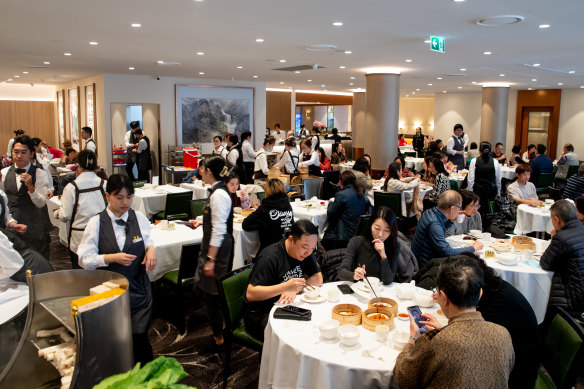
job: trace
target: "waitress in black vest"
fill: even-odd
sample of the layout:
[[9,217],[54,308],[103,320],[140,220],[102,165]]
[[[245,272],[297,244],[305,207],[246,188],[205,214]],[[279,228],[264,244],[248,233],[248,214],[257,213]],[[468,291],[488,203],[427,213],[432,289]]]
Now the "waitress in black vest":
[[32,163],[35,159],[35,149],[32,140],[27,136],[15,137],[12,149],[12,159],[14,164],[10,167],[2,169],[2,188],[8,198],[8,207],[12,215],[18,222],[27,226],[26,231],[21,235],[22,239],[42,254],[48,259],[50,239],[49,232],[52,227],[50,222],[46,205],[48,194],[50,190],[47,176],[42,168],[38,168]]
[[143,181],[150,182],[149,172],[152,168],[152,162],[150,148],[150,141],[148,137],[144,135],[141,129],[137,129],[134,133],[135,136],[138,141],[138,147],[133,151],[137,156],[137,160],[136,162],[138,170],[138,180]]
[[319,177],[323,175],[320,168],[320,161],[318,153],[312,149],[312,141],[309,139],[305,139],[300,142],[300,148],[302,152],[299,163],[299,167],[308,166],[308,171],[310,176],[315,176]]
[[150,225],[148,219],[142,214],[131,209],[134,190],[132,183],[126,175],[114,174],[108,178],[106,196],[109,204],[106,209],[89,220],[78,249],[79,262],[80,266],[86,269],[102,269],[116,272],[126,277],[129,281],[130,301],[134,358],[135,362],[145,363],[153,359],[153,353],[148,337],[148,332],[152,311],[152,291],[147,272],[153,270],[156,264],[156,254],[150,235]]
[[131,181],[136,181],[135,177],[133,173],[133,169],[136,162],[137,156],[133,151],[138,145],[138,140],[133,133],[138,129],[140,129],[140,125],[139,121],[131,121],[130,124],[130,131],[127,131],[125,137],[125,145],[127,149],[126,160],[126,172]]
[[[201,351],[201,355],[210,355],[220,350],[224,342],[223,333],[223,318],[220,301],[216,284],[216,278],[231,270],[233,257],[233,206],[229,191],[223,180],[229,176],[230,171],[224,159],[218,156],[212,156],[205,159],[203,164],[199,168],[199,173],[206,184],[211,185],[211,191],[203,212],[203,238],[199,255],[197,271],[195,277],[195,284],[203,293],[210,323],[212,328],[214,340],[213,344]],[[199,226],[201,222],[194,222],[195,227]]]
[[480,203],[484,205],[480,210],[482,220],[485,221],[488,208],[489,201],[500,195],[501,185],[500,163],[491,156],[491,143],[484,141],[479,145],[480,156],[472,160],[470,164],[468,178],[468,190],[477,194],[480,199]]

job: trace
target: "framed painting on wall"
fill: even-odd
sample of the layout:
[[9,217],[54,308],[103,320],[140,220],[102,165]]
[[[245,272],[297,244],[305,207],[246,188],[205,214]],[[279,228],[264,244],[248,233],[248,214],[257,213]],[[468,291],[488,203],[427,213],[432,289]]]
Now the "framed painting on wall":
[[71,89],[68,90],[69,116],[70,139],[72,143],[72,147],[77,151],[80,151],[80,135],[81,119],[79,114],[80,98],[79,87]]
[[64,95],[66,91],[62,90],[57,92],[57,96],[58,122],[59,135],[58,142],[59,147],[61,148],[63,147],[63,143],[65,139],[66,134],[65,113],[65,108]]
[[212,143],[213,136],[233,133],[239,136],[245,131],[253,132],[254,114],[254,88],[246,87],[231,87],[182,85],[176,84],[176,136],[177,144],[182,145],[197,143]]
[[85,121],[85,126],[90,127],[93,131],[92,136],[95,142],[97,142],[96,115],[96,98],[95,100],[96,93],[95,92],[96,86],[94,82],[92,85],[85,86],[85,110],[86,114]]

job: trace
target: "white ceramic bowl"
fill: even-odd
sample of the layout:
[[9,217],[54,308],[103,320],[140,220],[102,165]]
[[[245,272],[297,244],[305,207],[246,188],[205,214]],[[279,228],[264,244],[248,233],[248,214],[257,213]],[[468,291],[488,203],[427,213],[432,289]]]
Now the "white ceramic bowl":
[[408,283],[405,283],[401,284],[395,284],[396,286],[396,293],[397,297],[401,299],[410,300],[414,298],[415,291],[415,287],[412,285]]
[[474,229],[473,229],[469,231],[472,236],[478,238],[482,237],[482,230]]
[[424,291],[420,290],[415,293],[415,297],[414,299],[417,305],[421,307],[431,307],[435,304],[432,298],[432,292],[430,291]]
[[319,328],[321,336],[325,339],[334,339],[338,336],[340,324],[339,321],[335,320],[326,320],[320,324]]
[[343,344],[347,346],[352,346],[356,345],[359,341],[359,330],[357,326],[350,324],[345,324],[339,328],[339,335]]
[[511,266],[516,265],[518,261],[517,255],[513,253],[501,253],[496,256],[497,261],[502,264],[504,265]]
[[392,336],[392,342],[395,348],[402,350],[408,342],[409,338],[409,333],[405,332],[394,332]]
[[314,299],[318,298],[320,290],[320,288],[316,287],[305,287],[304,289],[304,293],[306,294],[308,298],[313,299]]
[[555,201],[552,199],[546,199],[545,202],[545,204],[550,205],[554,204]]

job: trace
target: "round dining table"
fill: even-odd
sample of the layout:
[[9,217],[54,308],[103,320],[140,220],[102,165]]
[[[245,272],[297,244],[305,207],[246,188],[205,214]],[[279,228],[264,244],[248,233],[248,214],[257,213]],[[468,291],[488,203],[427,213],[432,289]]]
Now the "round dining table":
[[416,172],[418,172],[423,169],[424,158],[405,157],[405,162],[406,166],[409,170],[413,168]]
[[[358,325],[360,336],[357,346],[348,347],[340,343],[340,339],[326,340],[320,336],[319,326],[322,322],[331,319],[332,309],[336,304],[357,304],[362,310],[367,309],[368,300],[375,296],[360,289],[360,283],[341,282],[325,283],[321,288],[320,296],[327,296],[328,290],[337,290],[338,284],[349,284],[356,294],[340,294],[339,302],[331,303],[326,300],[316,303],[310,303],[301,295],[297,295],[293,305],[312,310],[312,321],[294,321],[274,318],[273,314],[278,304],[272,309],[264,334],[265,338],[262,355],[258,388],[331,388],[338,389],[361,388],[388,388],[397,357],[400,352],[391,341],[392,333],[399,331],[409,333],[409,321],[394,319],[395,328],[390,332],[388,341],[383,343],[377,342],[375,333]],[[396,298],[395,283],[384,287],[376,293],[381,296],[391,298],[398,302],[398,310],[405,313],[408,306],[417,305],[413,300],[403,300]],[[447,324],[447,318],[437,314],[438,304],[433,304],[432,308],[421,308],[422,312],[436,315],[443,325]]]
[[502,165],[500,167],[501,178],[504,178],[511,181],[515,179],[516,177],[515,167],[510,167]]
[[551,221],[550,208],[551,205],[545,203],[543,207],[534,207],[526,204],[522,204],[517,207],[517,222],[514,231],[515,235],[524,235],[531,232],[545,232],[549,233],[554,229]]

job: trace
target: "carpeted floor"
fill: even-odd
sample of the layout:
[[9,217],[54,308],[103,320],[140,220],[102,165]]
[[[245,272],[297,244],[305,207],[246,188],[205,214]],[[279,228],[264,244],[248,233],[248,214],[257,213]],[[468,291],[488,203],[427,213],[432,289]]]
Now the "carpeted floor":
[[[198,350],[210,344],[212,337],[212,333],[209,326],[204,305],[201,300],[189,290],[180,295],[171,285],[166,285],[158,281],[153,285],[154,299],[154,315],[149,335],[150,340],[156,357],[162,355],[176,358],[183,366],[188,375],[181,383],[203,389],[221,388],[223,381],[223,354],[205,357],[198,354]],[[234,345],[232,353],[230,373],[227,387],[232,388],[257,388],[259,372],[259,354],[249,349]],[[56,270],[63,270],[71,268],[67,249],[59,242],[58,231],[55,227],[51,232],[51,263]],[[176,327],[185,327],[180,332]]]

